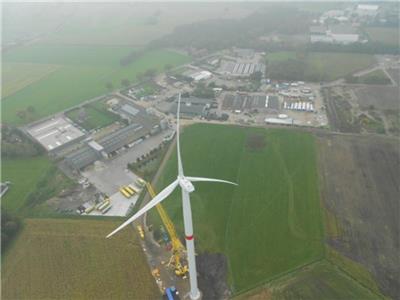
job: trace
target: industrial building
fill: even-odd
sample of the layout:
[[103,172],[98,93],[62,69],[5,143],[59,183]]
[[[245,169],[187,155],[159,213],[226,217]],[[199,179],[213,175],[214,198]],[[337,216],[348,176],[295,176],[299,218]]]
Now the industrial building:
[[255,56],[255,51],[253,49],[239,48],[235,48],[235,46],[232,50],[233,54],[242,58],[251,59]]
[[72,124],[67,118],[59,117],[55,117],[50,119],[36,123],[28,127],[26,130],[30,136],[44,147],[47,151],[51,151],[58,150],[85,137],[85,134],[79,129]]
[[240,111],[254,109],[270,109],[279,110],[279,99],[277,96],[263,95],[251,95],[240,93],[235,94],[226,94],[223,100],[222,108],[226,110],[230,110],[239,112]]
[[379,5],[371,4],[360,4],[356,6],[355,12],[356,14],[362,17],[362,16],[371,17],[375,17],[378,13],[379,9]]
[[259,71],[263,73],[265,69],[265,65],[260,63],[248,62],[238,62],[228,61],[224,60],[226,61],[222,61],[221,66],[218,71],[221,75],[236,76],[248,76],[253,73]]
[[160,126],[156,124],[151,128],[143,126],[139,124],[131,124],[97,141],[92,140],[85,144],[79,149],[70,154],[65,157],[65,163],[73,169],[79,170],[91,164],[97,160],[109,157],[111,155],[116,151],[124,147],[131,147],[140,142],[149,135],[160,131]]
[[310,27],[310,39],[311,43],[321,42],[326,43],[333,43],[348,44],[360,41],[359,40],[359,35],[357,32],[356,28],[349,25],[338,25],[334,26],[331,26],[329,29],[323,26],[314,26]]
[[[190,97],[186,98],[181,98],[181,106],[180,110],[182,117],[186,117],[190,118],[197,117],[206,116],[209,109],[216,103],[214,99],[201,98],[195,97]],[[177,101],[175,101],[170,107],[169,109],[169,113],[174,114],[176,113],[177,109]]]
[[199,81],[208,79],[212,77],[212,73],[208,71],[199,71],[194,73],[189,76],[190,77],[195,81]]

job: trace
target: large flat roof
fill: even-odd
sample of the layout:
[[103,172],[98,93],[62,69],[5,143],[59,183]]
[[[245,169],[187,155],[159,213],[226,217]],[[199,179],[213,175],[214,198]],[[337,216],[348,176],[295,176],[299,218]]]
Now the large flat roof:
[[53,150],[65,144],[84,136],[84,133],[72,124],[68,119],[61,117],[52,118],[42,122],[34,124],[27,129],[27,132],[48,151]]

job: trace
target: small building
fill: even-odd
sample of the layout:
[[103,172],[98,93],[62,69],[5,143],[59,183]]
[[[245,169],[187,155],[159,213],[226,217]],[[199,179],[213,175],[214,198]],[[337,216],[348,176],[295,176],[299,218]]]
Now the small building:
[[349,25],[333,25],[329,29],[323,26],[314,26],[310,27],[310,42],[313,43],[319,42],[328,43],[334,43],[347,44],[351,43],[358,42],[359,38],[359,34],[357,33],[357,29]]
[[[193,97],[190,97],[186,98],[181,98],[181,106],[180,111],[183,117],[187,117],[191,118],[195,117],[206,116],[208,111],[212,106],[215,102],[215,101],[216,100],[212,99]],[[175,102],[170,106],[169,111],[169,113],[174,114],[176,114],[177,108],[177,102]]]
[[357,42],[359,39],[359,35],[354,27],[347,25],[335,25],[337,26],[332,26],[329,33],[328,34],[332,37],[333,41],[334,42],[343,44],[347,44]]
[[310,34],[310,39],[311,43],[321,42],[325,42],[329,43],[333,41],[331,37],[327,35],[327,28],[324,26],[311,26],[309,30]]
[[267,124],[282,125],[293,125],[294,121],[292,118],[266,118],[265,121]]
[[356,6],[355,13],[360,16],[374,17],[378,14],[379,6],[380,5],[370,4],[360,4]]
[[212,73],[208,71],[199,71],[201,72],[196,72],[190,75],[191,78],[195,81],[199,81],[208,79],[212,77]]

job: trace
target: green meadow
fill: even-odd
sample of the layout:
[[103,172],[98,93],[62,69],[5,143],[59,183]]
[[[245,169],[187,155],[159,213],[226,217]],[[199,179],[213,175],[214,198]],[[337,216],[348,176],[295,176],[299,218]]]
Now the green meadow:
[[[120,66],[120,59],[137,50],[127,46],[121,47],[69,46],[36,46],[32,45],[17,49],[3,55],[3,62],[8,63],[16,63],[33,64],[37,66],[41,64],[57,66],[57,70],[49,74],[44,78],[16,91],[3,99],[2,106],[2,116],[3,122],[19,125],[28,123],[79,104],[86,100],[109,92],[106,85],[111,82],[113,89],[121,88],[121,80],[126,79],[133,83],[137,80],[137,75],[151,69],[162,71],[166,65],[176,66],[188,62],[190,57],[167,50],[151,50],[139,56],[130,64],[126,66]],[[24,118],[19,117],[17,113],[26,109],[30,106],[34,107],[34,112],[29,114]]]

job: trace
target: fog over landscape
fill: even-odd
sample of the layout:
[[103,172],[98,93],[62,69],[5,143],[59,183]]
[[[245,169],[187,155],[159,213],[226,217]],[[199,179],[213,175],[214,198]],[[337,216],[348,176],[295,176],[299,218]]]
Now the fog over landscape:
[[179,299],[400,299],[400,241],[400,90],[399,3],[392,1],[361,2],[299,1],[226,1],[34,2],[9,1],[1,3],[2,24],[1,49],[1,299]]

